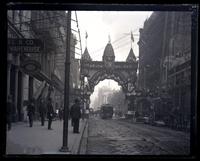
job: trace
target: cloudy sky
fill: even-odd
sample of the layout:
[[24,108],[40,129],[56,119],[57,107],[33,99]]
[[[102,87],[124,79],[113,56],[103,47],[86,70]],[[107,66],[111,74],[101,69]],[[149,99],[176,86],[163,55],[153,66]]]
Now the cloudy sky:
[[115,61],[125,61],[130,49],[131,45],[130,32],[132,31],[134,35],[134,39],[135,39],[133,47],[136,56],[138,53],[138,47],[137,43],[139,36],[139,28],[142,28],[145,20],[149,17],[152,12],[144,12],[112,11],[78,11],[77,13],[79,26],[81,34],[82,46],[84,52],[86,44],[85,35],[86,31],[88,35],[87,42],[87,47],[92,59],[101,61],[104,49],[109,39],[109,34],[110,36],[112,45],[114,49],[115,55]]
[[[130,33],[133,32],[134,38],[134,43],[132,44],[134,53],[135,53],[136,57],[139,55],[138,47],[137,43],[139,39],[139,28],[142,28],[145,20],[148,19],[152,12],[142,12],[130,11],[132,12],[124,11],[78,11],[77,14],[79,26],[80,31],[83,51],[84,52],[86,45],[86,41],[85,36],[87,31],[88,36],[87,41],[87,47],[92,60],[101,61],[105,47],[109,40],[109,35],[110,37],[111,43],[114,49],[115,55],[115,61],[125,61],[131,48],[131,37]],[[91,97],[91,101],[92,103],[99,88],[103,86],[108,86],[114,89],[118,89],[120,88],[117,83],[111,80],[106,80],[101,82],[95,87],[95,91]],[[72,18],[75,18],[73,12],[72,14]],[[72,22],[72,27],[76,28]],[[79,58],[78,54],[76,58]]]

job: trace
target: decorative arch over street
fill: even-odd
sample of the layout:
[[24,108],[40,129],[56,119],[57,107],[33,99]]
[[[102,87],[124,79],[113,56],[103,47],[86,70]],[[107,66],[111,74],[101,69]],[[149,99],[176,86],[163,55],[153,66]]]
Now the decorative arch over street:
[[[109,41],[106,46],[103,53],[102,60],[103,61],[93,61],[88,51],[87,47],[86,47],[81,59],[81,88],[83,92],[81,93],[88,93],[86,99],[89,99],[90,96],[94,91],[95,86],[101,81],[105,79],[111,79],[115,81],[121,86],[123,91],[125,94],[132,93],[135,89],[135,85],[137,77],[137,74],[136,74],[138,66],[138,63],[135,56],[132,48],[131,48],[126,60],[127,61],[115,61],[115,57],[114,50],[110,41]],[[84,84],[84,80],[86,76],[88,81],[87,85]]]

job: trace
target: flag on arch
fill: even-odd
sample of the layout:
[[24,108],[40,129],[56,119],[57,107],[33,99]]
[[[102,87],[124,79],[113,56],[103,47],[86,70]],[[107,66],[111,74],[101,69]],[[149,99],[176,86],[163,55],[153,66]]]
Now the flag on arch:
[[87,30],[86,33],[85,37],[87,40],[88,37]]
[[134,43],[134,39],[132,31],[131,34],[131,39]]

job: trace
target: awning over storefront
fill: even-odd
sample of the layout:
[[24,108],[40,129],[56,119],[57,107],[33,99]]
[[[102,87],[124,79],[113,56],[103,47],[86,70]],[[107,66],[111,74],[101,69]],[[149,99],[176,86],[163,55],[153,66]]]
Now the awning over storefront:
[[39,72],[38,72],[34,74],[35,78],[37,78],[39,81],[39,79],[43,81],[45,81],[50,85],[52,85],[53,84],[51,79],[44,73],[41,71]]
[[[56,87],[55,88],[62,93],[64,92],[64,86],[63,82],[59,79],[57,75],[54,73],[51,74],[51,78],[45,74],[42,70],[40,70],[36,72],[29,72],[26,70],[24,70],[21,66],[21,70],[28,75],[29,75],[39,80],[39,81],[43,81],[47,82],[50,86]],[[31,60],[31,58],[25,55],[23,55],[23,57],[22,62],[27,60]]]
[[24,70],[21,68],[21,69],[24,73],[33,77],[39,80],[40,81],[45,81],[49,84],[52,85],[52,82],[50,78],[44,73],[40,70],[40,71],[34,73],[30,72],[28,72]]
[[63,92],[64,88],[64,86],[61,80],[54,74],[52,74],[52,78],[51,79],[43,72],[41,70],[37,72],[33,73],[32,73],[25,71],[22,69],[22,70],[24,73],[33,77],[40,81],[44,81],[48,83],[50,85],[56,88],[58,91]]
[[61,81],[53,72],[51,76],[52,84],[56,89],[62,93],[63,91],[64,93],[64,85],[62,81]]

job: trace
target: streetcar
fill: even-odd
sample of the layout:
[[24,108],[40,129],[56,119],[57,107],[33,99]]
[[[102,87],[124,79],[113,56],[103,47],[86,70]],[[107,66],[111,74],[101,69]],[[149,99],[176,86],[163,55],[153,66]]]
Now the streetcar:
[[112,105],[108,104],[105,104],[101,106],[100,111],[100,117],[103,119],[111,119],[113,116],[113,109]]

